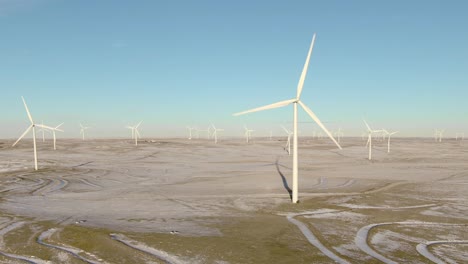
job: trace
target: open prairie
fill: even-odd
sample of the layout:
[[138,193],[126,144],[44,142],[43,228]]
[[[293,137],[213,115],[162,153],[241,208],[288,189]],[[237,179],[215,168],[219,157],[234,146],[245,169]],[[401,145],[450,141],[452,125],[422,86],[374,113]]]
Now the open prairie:
[[57,139],[57,151],[53,150],[52,141],[38,141],[39,171],[33,171],[32,140],[24,140],[12,149],[12,140],[0,140],[0,263],[337,263],[468,263],[468,142],[451,139],[435,143],[433,139],[392,139],[391,153],[387,153],[387,141],[374,141],[373,161],[367,160],[366,141],[359,138],[342,138],[340,151],[327,139],[299,138],[299,204],[292,204],[290,198],[292,156],[284,151],[285,138],[255,138],[248,144],[241,139],[222,139],[216,144],[207,140],[167,139],[141,140],[136,148],[131,140],[117,139],[78,140]]

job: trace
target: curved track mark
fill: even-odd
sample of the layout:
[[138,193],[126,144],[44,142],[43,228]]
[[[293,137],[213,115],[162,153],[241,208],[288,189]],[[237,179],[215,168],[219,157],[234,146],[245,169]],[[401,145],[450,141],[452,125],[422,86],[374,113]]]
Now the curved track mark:
[[438,204],[429,204],[421,205],[409,206],[397,207],[377,206],[369,206],[363,205],[365,206],[350,204],[339,204],[339,206],[345,207],[353,209],[377,209],[386,210],[384,209],[391,210],[411,209],[423,208],[436,206]]
[[[0,250],[0,255],[19,260],[25,261],[29,263],[38,264],[45,264],[52,263],[38,258],[32,257],[23,256],[6,252],[2,250]],[[3,249],[3,236],[9,232],[24,225],[26,223],[24,222],[15,222],[11,224],[0,230],[0,234],[1,246]]]
[[92,183],[85,179],[80,179],[81,182],[87,185],[95,188],[102,189],[102,186]]
[[429,241],[422,243],[419,244],[415,247],[419,254],[420,254],[431,261],[438,264],[441,264],[446,263],[434,255],[428,250],[428,246],[430,246],[436,244],[468,244],[468,240],[448,240],[444,241]]
[[65,187],[68,183],[68,181],[61,179],[52,179],[49,184],[33,192],[33,195],[43,195],[57,191]]
[[45,239],[49,239],[58,229],[54,228],[52,228],[42,233],[41,233],[37,240],[38,243],[47,247],[48,247],[64,251],[81,260],[87,263],[94,264],[96,264],[105,263],[105,262],[87,259],[79,254],[82,253],[92,256],[95,256],[93,255],[84,251],[83,250],[70,247],[60,246],[54,245],[44,242]]
[[388,222],[373,224],[368,225],[361,228],[357,233],[355,239],[355,243],[361,250],[365,252],[369,255],[385,263],[395,264],[399,263],[387,258],[371,248],[367,242],[369,233],[371,229],[375,227],[387,225],[420,225],[425,226],[423,225],[440,226],[466,226],[463,224],[458,224],[436,223],[432,222],[410,221],[405,222]]
[[299,221],[295,219],[294,218],[294,217],[302,215],[306,215],[315,214],[314,212],[304,212],[306,213],[288,214],[287,217],[288,221],[292,223],[297,226],[310,243],[318,249],[324,254],[331,259],[338,263],[350,264],[348,263],[351,263],[343,259],[331,251],[322,244],[312,232],[308,229],[306,225]]
[[178,258],[169,254],[166,252],[153,248],[150,247],[140,242],[130,239],[125,236],[121,234],[110,234],[111,238],[124,244],[132,248],[146,253],[151,255],[168,264],[177,264],[182,263],[180,264],[186,263]]

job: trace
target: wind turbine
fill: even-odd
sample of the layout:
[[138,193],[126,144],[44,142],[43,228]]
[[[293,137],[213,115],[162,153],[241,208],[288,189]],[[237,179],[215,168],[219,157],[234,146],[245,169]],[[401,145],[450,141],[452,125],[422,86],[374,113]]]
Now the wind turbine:
[[131,129],[132,133],[132,139],[135,139],[135,145],[137,146],[138,141],[138,137],[140,137],[140,135],[138,129],[138,128],[142,122],[141,120],[138,124],[132,127],[133,126],[127,126],[128,129]]
[[[37,132],[41,131],[42,133],[42,142],[45,142],[45,130],[46,129],[42,128]],[[45,125],[43,123],[43,120],[41,120],[41,125]]]
[[56,136],[55,132],[57,131],[64,132],[64,131],[58,128],[62,125],[64,124],[62,123],[57,126],[50,129],[52,131],[53,135],[53,140],[54,150],[56,150]]
[[192,131],[196,129],[196,128],[188,126],[187,127],[188,131],[189,129],[189,135],[188,139],[191,140],[192,138]]
[[224,131],[224,129],[220,129],[216,128],[212,123],[211,125],[214,130],[213,135],[215,142],[216,145],[217,143],[217,137],[218,139],[217,134],[218,130],[220,132]]
[[92,127],[87,127],[83,126],[80,122],[80,128],[81,126],[80,133],[82,135],[82,139],[84,142],[85,138],[85,133],[86,129],[88,129]]
[[437,131],[439,132],[439,139],[438,137],[439,142],[442,142],[443,133],[446,131],[444,129],[442,130]]
[[366,144],[366,148],[368,145],[369,149],[369,154],[368,159],[371,160],[372,156],[372,133],[379,133],[383,131],[381,130],[372,130],[368,124],[365,120],[363,120],[368,130],[368,140]]
[[244,127],[245,131],[244,136],[246,137],[246,141],[248,144],[251,137],[251,133],[255,131],[253,130],[248,129],[244,124]]
[[392,132],[388,132],[388,131],[384,129],[384,131],[383,129],[384,133],[388,136],[388,144],[387,153],[390,153],[390,142],[391,136],[397,133],[399,133],[399,131]]
[[343,135],[343,131],[342,133],[341,126],[336,133],[338,143],[340,143],[341,138]]
[[321,127],[337,146],[341,149],[341,147],[337,141],[333,137],[318,118],[305,104],[300,101],[300,98],[307,72],[308,67],[314,44],[315,40],[316,34],[314,34],[312,40],[305,63],[298,83],[296,96],[295,98],[278,102],[268,105],[256,108],[242,112],[234,114],[236,116],[254,112],[282,107],[293,104],[293,137],[294,141],[293,150],[293,177],[292,202],[297,204],[298,200],[298,132],[298,113],[297,109],[298,103],[313,120]]
[[126,126],[126,128],[131,130],[131,139],[134,139],[134,127],[130,126]]
[[293,134],[294,133],[288,130],[283,126],[281,126],[285,132],[286,132],[288,136],[287,141],[285,148],[288,153],[289,156],[291,152],[291,146],[290,141],[291,143],[291,137]]
[[33,146],[34,158],[34,162],[35,170],[38,170],[37,159],[36,137],[36,134],[35,127],[39,127],[43,129],[54,129],[52,128],[42,124],[35,124],[33,120],[23,96],[22,95],[22,100],[26,110],[28,117],[31,123],[31,124],[25,131],[12,146],[13,148],[32,128],[33,138]]

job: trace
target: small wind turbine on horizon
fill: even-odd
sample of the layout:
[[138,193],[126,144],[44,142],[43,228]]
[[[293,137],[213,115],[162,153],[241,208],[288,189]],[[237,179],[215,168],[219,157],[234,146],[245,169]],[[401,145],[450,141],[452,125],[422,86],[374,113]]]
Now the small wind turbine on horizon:
[[388,136],[387,140],[388,138],[388,142],[387,146],[388,145],[387,149],[387,153],[390,153],[390,142],[391,136],[397,133],[399,133],[399,131],[392,132],[388,132],[388,131],[384,129],[384,131],[383,129],[384,133]]
[[285,149],[288,153],[289,156],[291,152],[291,136],[294,134],[292,133],[294,132],[290,131],[283,126],[281,126],[285,132],[286,132],[288,136],[287,141],[285,148]]
[[384,130],[372,130],[368,124],[365,120],[363,120],[368,130],[368,140],[366,144],[366,148],[368,145],[369,151],[368,159],[371,160],[372,158],[372,134],[375,133],[379,133],[383,131]]
[[300,105],[304,110],[322,129],[337,146],[341,149],[341,147],[338,142],[334,139],[332,135],[325,127],[315,114],[300,100],[300,98],[307,73],[308,67],[314,44],[316,35],[314,33],[308,53],[297,87],[297,92],[295,98],[283,101],[278,102],[264,106],[241,112],[233,114],[237,116],[249,113],[271,109],[282,107],[293,104],[293,149],[293,167],[292,200],[293,204],[298,202],[298,132],[298,105]]
[[255,131],[254,130],[248,129],[246,125],[244,125],[244,129],[245,131],[244,136],[246,137],[246,141],[248,144],[251,138],[251,133]]
[[196,130],[196,128],[194,127],[187,126],[188,132],[189,130],[189,135],[188,139],[191,140],[192,138],[192,131]]
[[35,127],[39,127],[43,129],[49,129],[53,130],[54,128],[41,124],[35,124],[23,96],[21,96],[23,103],[27,113],[28,119],[30,120],[31,124],[25,131],[18,139],[18,140],[13,143],[12,147],[14,147],[28,132],[32,129],[33,144],[34,160],[34,166],[35,170],[38,170],[37,159],[37,155],[36,138],[36,134]]
[[64,124],[62,123],[57,126],[52,128],[51,129],[51,130],[53,134],[53,142],[54,150],[56,150],[56,136],[55,132],[57,131],[61,132],[65,132],[62,130],[58,128]]
[[337,130],[336,135],[338,144],[339,142],[340,144],[341,138],[343,135],[344,135],[342,131],[341,127]]
[[435,132],[435,141],[442,142],[443,133],[445,132],[445,129],[439,130],[436,129]]
[[137,125],[133,126],[128,126],[125,128],[131,129],[132,133],[132,139],[136,140],[135,141],[135,146],[139,145],[138,144],[138,137],[140,137],[139,130],[138,132],[138,127],[141,125],[142,121],[140,121]]
[[220,132],[224,131],[224,129],[220,129],[215,127],[214,124],[211,124],[212,127],[214,131],[212,135],[213,135],[215,143],[216,145],[218,141],[218,132]]
[[83,126],[80,122],[80,134],[82,135],[82,139],[84,142],[85,138],[85,131],[88,129],[92,127],[87,127]]

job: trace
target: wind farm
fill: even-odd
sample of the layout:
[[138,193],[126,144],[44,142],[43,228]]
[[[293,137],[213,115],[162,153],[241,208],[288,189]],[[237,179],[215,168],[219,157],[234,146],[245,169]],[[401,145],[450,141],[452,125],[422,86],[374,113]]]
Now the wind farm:
[[150,1],[141,3],[96,1],[92,3],[60,1],[15,2],[8,0],[0,2],[2,41],[0,121],[0,263],[195,263],[231,264],[244,263],[468,263],[468,143],[464,137],[468,127],[466,119],[468,40],[463,34],[468,4],[420,2],[398,3],[319,3],[301,0],[296,3],[199,1],[183,3]]

